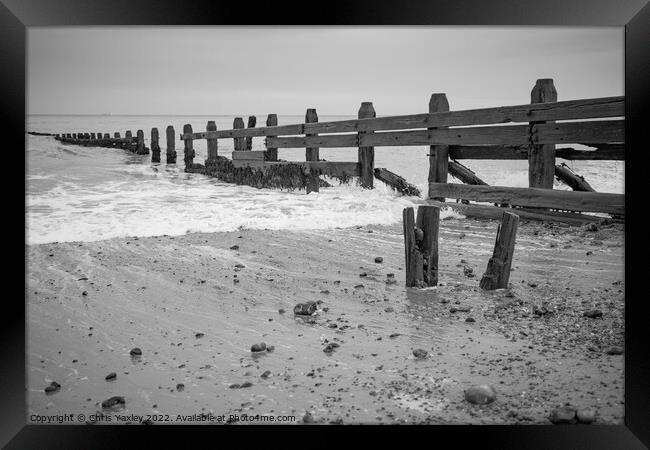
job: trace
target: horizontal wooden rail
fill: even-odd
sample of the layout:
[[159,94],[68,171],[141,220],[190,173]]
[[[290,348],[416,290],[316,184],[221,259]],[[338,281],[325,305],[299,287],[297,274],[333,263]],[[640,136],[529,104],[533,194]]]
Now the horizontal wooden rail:
[[569,211],[600,212],[621,215],[625,215],[625,196],[621,194],[569,191],[535,188],[520,188],[499,186],[468,185],[437,183],[429,183],[429,198],[451,198],[492,203],[507,204],[517,206],[549,208]]
[[319,171],[320,174],[341,177],[345,176],[350,177],[359,176],[359,164],[356,162],[345,162],[301,161],[267,161],[245,160],[233,160],[232,162],[234,167],[245,167],[258,168],[271,167],[277,165],[283,165],[292,164],[302,166],[305,174],[311,173],[312,170]]
[[[481,159],[504,160],[528,160],[528,146],[489,146],[484,145],[480,146],[449,146],[449,158],[454,159]],[[625,160],[624,144],[595,144],[596,150],[584,150],[572,148],[557,148],[555,151],[555,157],[567,160]]]
[[319,147],[323,148],[376,146],[413,146],[436,145],[523,145],[532,144],[575,143],[587,141],[599,143],[624,142],[624,120],[575,122],[535,124],[531,127],[526,125],[473,127],[427,130],[384,132],[360,135],[354,134],[266,138],[266,146],[276,148],[292,148]]
[[231,138],[242,137],[277,136],[311,134],[344,133],[366,131],[401,130],[436,127],[484,125],[517,122],[528,122],[558,120],[576,120],[598,118],[621,117],[625,116],[624,97],[620,96],[533,104],[455,111],[406,115],[301,124],[195,133],[188,135],[181,135],[181,139]]

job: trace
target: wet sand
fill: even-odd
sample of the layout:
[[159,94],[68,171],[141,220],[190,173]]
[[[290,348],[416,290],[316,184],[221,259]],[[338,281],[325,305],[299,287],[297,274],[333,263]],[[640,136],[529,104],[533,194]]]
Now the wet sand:
[[[225,233],[209,233],[27,246],[27,379],[28,423],[32,414],[77,414],[110,413],[146,415],[157,414],[173,422],[179,414],[295,415],[299,423],[308,411],[316,423],[547,424],[550,410],[565,404],[596,410],[596,424],[622,424],[624,416],[623,354],[607,354],[614,347],[624,347],[624,243],[622,225],[601,226],[598,230],[522,222],[519,229],[510,289],[485,292],[477,287],[493,248],[497,222],[450,218],[440,223],[440,287],[421,290],[404,288],[404,253],[401,225],[306,232],[247,230]],[[487,405],[472,405],[464,399],[463,390],[478,384],[492,384],[498,399]],[[323,301],[310,321],[293,316],[294,305],[303,301]],[[124,396],[125,404],[117,409],[103,410],[101,402],[113,396]],[[251,345],[262,342],[275,347],[274,352],[251,353]],[[58,393],[46,394],[44,389],[52,380],[62,385]],[[585,311],[600,309],[603,317],[584,317]],[[427,350],[427,358],[414,358],[414,349]],[[331,353],[323,352],[328,343],[340,344]],[[140,357],[129,356],[135,346],[143,350]],[[111,371],[117,375],[114,381],[104,380]],[[469,312],[450,312],[467,305]],[[230,388],[248,382],[250,387]]]

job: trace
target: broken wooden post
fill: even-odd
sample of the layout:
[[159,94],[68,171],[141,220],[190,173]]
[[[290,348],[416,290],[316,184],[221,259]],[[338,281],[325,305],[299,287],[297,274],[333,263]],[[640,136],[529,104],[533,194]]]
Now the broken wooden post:
[[[306,190],[307,193],[314,192],[319,192],[319,177],[317,173],[312,173],[311,169],[308,170]],[[319,148],[315,147],[306,147],[306,161],[319,161]],[[318,123],[318,118],[316,109],[310,108],[306,110],[305,123]],[[306,133],[305,136],[314,136],[317,134],[310,133]]]
[[509,279],[515,244],[516,234],[519,220],[519,216],[513,213],[508,212],[504,212],[497,233],[493,255],[488,262],[487,268],[480,282],[480,287],[485,290],[490,290],[507,288]]
[[418,207],[417,223],[414,219],[413,207],[408,207],[403,210],[403,225],[405,249],[406,287],[436,286],[438,282],[438,236],[440,207],[427,205]]
[[374,168],[374,177],[385,183],[392,189],[405,195],[416,196],[420,196],[420,192],[417,187],[409,183],[402,177],[384,168]]
[[[245,142],[244,138],[238,137],[234,137],[236,138],[233,138],[234,151],[241,151],[245,150]],[[233,122],[233,129],[243,129],[244,127],[244,122],[242,118],[240,117],[236,117]]]
[[[429,166],[428,182],[447,183],[448,179],[449,151],[449,145],[431,145],[429,151]],[[429,103],[429,113],[444,112],[449,112],[449,104],[445,93],[435,93],[431,95]],[[445,198],[434,198],[434,200],[444,202]],[[434,131],[435,127],[429,129]],[[448,128],[446,127],[437,127],[440,128]]]
[[[251,151],[252,149],[252,142],[253,138],[249,136],[245,138],[245,150],[247,150]],[[256,124],[256,116],[249,116],[248,121],[247,128],[255,128]]]
[[[362,146],[358,146],[359,180],[362,187],[370,189],[373,189],[374,173],[374,147]],[[361,106],[358,112],[358,119],[375,118],[376,114],[372,102],[362,102]],[[358,138],[360,141],[364,134],[370,134],[373,132],[358,132]]]
[[[537,140],[535,125],[548,122],[529,122],[530,136],[530,144],[528,156],[529,166],[529,187],[552,189],[553,185],[555,169],[555,144],[534,144]],[[538,79],[531,92],[531,104],[553,102],[557,102],[557,92],[554,86],[552,79]]]
[[[278,151],[277,153],[277,148],[267,147],[266,150],[266,161],[277,161]],[[266,122],[266,126],[269,127],[273,126],[277,126],[278,124],[277,114],[268,114]],[[268,136],[271,137],[278,137],[276,136]]]
[[555,165],[555,175],[557,179],[563,182],[570,187],[575,191],[579,191],[596,192],[590,185],[583,177],[576,174],[571,170],[568,167],[565,163],[561,163],[561,165]]
[[144,134],[143,130],[137,130],[137,133],[136,154],[148,154],[148,149],[146,149],[144,142]]
[[176,162],[177,154],[175,150],[175,132],[173,126],[169,125],[166,129],[166,139],[167,143],[166,154],[166,164],[175,164]]
[[184,150],[184,155],[185,171],[192,167],[193,163],[194,153],[193,144],[193,140],[191,136],[187,136],[188,134],[190,135],[193,133],[191,124],[185,124],[183,128]]
[[448,173],[461,181],[466,184],[475,185],[488,185],[478,177],[476,175],[472,170],[454,160],[450,160],[448,163]]
[[151,128],[151,142],[150,144],[152,157],[151,162],[160,162],[160,154],[159,137],[159,133],[157,128]]
[[[422,256],[422,262],[423,266],[422,271],[423,277],[422,281],[427,286],[436,286],[438,283],[438,244],[439,228],[440,208],[436,206],[424,205],[418,207],[416,223],[416,230],[422,230],[416,232],[416,241],[419,252]],[[417,238],[421,235],[422,237],[420,242]]]
[[[206,166],[208,162],[213,162],[217,160],[218,154],[218,139],[215,137],[207,137],[207,153]],[[206,128],[206,132],[216,132],[217,130],[216,121],[208,121]]]

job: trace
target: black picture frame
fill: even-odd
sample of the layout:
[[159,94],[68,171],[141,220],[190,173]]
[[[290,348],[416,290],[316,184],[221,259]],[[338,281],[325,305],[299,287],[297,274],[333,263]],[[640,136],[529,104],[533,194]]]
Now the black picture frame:
[[[647,239],[642,201],[648,118],[650,98],[650,59],[648,49],[650,38],[650,7],[645,0],[548,0],[541,2],[534,0],[394,2],[376,0],[352,2],[330,1],[316,4],[284,5],[271,1],[259,6],[246,2],[123,0],[0,0],[0,94],[6,171],[3,181],[5,205],[8,198],[16,210],[5,215],[5,241],[14,245],[16,254],[26,252],[17,236],[24,236],[24,198],[16,188],[25,172],[25,159],[17,156],[25,146],[26,28],[39,26],[112,25],[243,25],[267,24],[290,25],[510,25],[625,26],[626,163],[625,172],[626,214],[625,240],[626,304],[625,381],[625,426],[475,426],[470,428],[449,426],[423,427],[344,427],[356,431],[369,432],[376,439],[386,439],[388,434],[415,434],[426,443],[439,443],[442,438],[451,439],[455,446],[472,442],[485,448],[583,448],[587,449],[642,448],[650,444],[650,353],[646,347],[647,295],[634,295],[641,291],[646,263],[636,263],[635,257],[643,258]],[[13,281],[26,278],[26,260],[22,276],[12,258],[6,256],[7,268],[3,304],[2,355],[0,443],[9,448],[102,448],[129,445],[133,437],[147,429],[147,438],[164,439],[168,445],[179,439],[184,446],[194,442],[198,435],[210,434],[209,445],[221,445],[225,433],[242,427],[129,427],[47,426],[25,425],[25,310],[23,286]],[[300,431],[308,430],[298,443],[312,445],[332,441],[332,427],[299,427]],[[286,444],[297,427],[265,427],[259,436],[269,443]],[[179,430],[193,432],[192,437],[182,435]]]

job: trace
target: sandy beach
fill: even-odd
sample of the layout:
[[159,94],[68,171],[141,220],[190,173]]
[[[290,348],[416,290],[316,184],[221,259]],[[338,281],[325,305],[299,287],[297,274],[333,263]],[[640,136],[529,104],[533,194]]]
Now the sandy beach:
[[[624,423],[624,233],[622,225],[602,225],[593,229],[521,221],[518,233],[509,290],[481,291],[478,285],[494,245],[497,222],[449,218],[440,223],[440,285],[432,289],[405,289],[402,224],[313,231],[245,230],[177,236],[118,238],[95,242],[54,243],[27,246],[27,379],[28,424],[35,415],[84,414],[83,423],[106,423],[89,418],[96,413],[140,416],[125,422],[138,423],[155,414],[154,423],[179,423],[177,415],[285,415],[320,423],[545,424],[552,409],[566,404],[595,411],[597,424]],[[496,401],[485,406],[468,403],[463,394],[469,386],[491,384],[497,393]],[[295,304],[318,300],[319,311],[305,319],[292,314]],[[102,409],[102,402],[114,396],[124,396],[125,404],[112,409]],[[251,346],[263,342],[275,350],[251,353]],[[61,385],[59,390],[47,395],[44,390],[53,380]],[[415,358],[413,350],[426,350],[426,358]],[[595,310],[603,314],[588,318],[584,313]],[[141,356],[129,355],[134,347],[141,348]]]

